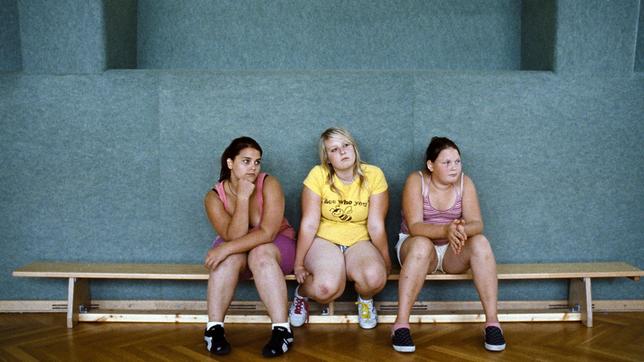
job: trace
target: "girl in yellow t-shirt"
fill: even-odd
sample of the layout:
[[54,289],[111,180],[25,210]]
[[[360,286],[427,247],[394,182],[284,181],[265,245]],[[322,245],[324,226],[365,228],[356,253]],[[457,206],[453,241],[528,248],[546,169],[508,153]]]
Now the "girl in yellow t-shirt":
[[340,128],[329,128],[320,136],[319,145],[320,165],[315,166],[304,181],[302,196],[302,217],[297,244],[294,271],[299,285],[295,292],[295,299],[289,311],[290,324],[297,327],[303,325],[308,317],[308,297],[324,304],[331,302],[343,293],[347,279],[353,281],[358,295],[358,313],[360,327],[367,329],[374,328],[378,322],[372,297],[383,289],[391,266],[384,221],[388,207],[387,184],[383,173],[378,167],[362,163],[356,143],[348,131]]

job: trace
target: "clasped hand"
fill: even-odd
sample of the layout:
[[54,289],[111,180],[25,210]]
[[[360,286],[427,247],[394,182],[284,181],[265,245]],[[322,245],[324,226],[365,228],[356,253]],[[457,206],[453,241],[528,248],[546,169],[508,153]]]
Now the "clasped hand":
[[450,245],[456,254],[461,254],[462,250],[467,239],[467,235],[465,231],[465,221],[462,219],[456,219],[447,225],[447,238]]

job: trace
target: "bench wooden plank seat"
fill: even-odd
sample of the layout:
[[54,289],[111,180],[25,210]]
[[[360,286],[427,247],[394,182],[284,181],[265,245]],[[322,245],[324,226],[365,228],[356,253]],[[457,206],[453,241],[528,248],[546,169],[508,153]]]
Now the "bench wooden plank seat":
[[[208,280],[208,272],[203,265],[195,264],[163,264],[77,263],[35,262],[15,270],[12,276],[21,277],[74,278],[101,279],[149,279],[172,280]],[[598,262],[594,263],[564,263],[528,264],[501,264],[497,265],[498,280],[525,279],[558,279],[581,278],[612,278],[619,277],[638,278],[644,275],[643,271],[629,264],[621,262]],[[460,274],[428,274],[425,280],[472,280],[471,272]],[[393,270],[387,280],[398,280],[400,276],[398,270]],[[294,275],[287,275],[285,280],[295,280]]]
[[[69,280],[68,287],[67,324],[70,329],[79,321],[130,321],[189,322],[206,321],[203,313],[190,314],[124,313],[117,311],[104,311],[94,314],[90,310],[91,301],[89,283],[90,279],[189,280],[208,280],[208,271],[201,264],[158,264],[35,262],[15,270],[12,276],[19,277],[64,278]],[[624,277],[637,280],[644,275],[644,271],[625,262],[593,262],[589,263],[503,264],[497,265],[498,280],[505,280],[569,279],[569,311],[563,311],[512,313],[499,313],[500,321],[521,321],[580,320],[587,326],[592,326],[592,304],[591,279]],[[450,312],[442,315],[429,313],[423,314],[415,313],[411,318],[411,322],[435,322],[484,321],[483,313],[458,313]],[[323,315],[310,315],[309,323],[357,323],[357,316],[350,314],[337,314],[333,302]],[[472,280],[471,272],[460,274],[431,274],[426,276],[426,280]],[[226,316],[226,322],[267,322],[267,315],[248,315],[239,316]],[[379,312],[379,322],[392,323],[395,317],[391,312]],[[396,280],[400,279],[399,270],[395,270],[389,275],[388,280]],[[287,275],[285,280],[294,281],[294,275]]]

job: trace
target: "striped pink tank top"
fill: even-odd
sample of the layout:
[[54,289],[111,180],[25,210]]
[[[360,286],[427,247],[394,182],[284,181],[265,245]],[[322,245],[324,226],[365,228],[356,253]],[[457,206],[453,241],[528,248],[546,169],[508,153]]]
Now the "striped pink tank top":
[[[269,175],[265,173],[260,173],[257,178],[255,184],[256,188],[255,193],[255,199],[259,208],[260,218],[258,225],[255,226],[249,225],[254,229],[258,228],[261,223],[261,218],[263,214],[263,186],[265,178]],[[218,195],[220,199],[223,203],[226,210],[231,214],[227,198],[224,187],[224,181],[222,181],[217,183],[213,189]],[[295,240],[295,232],[293,228],[289,223],[286,218],[283,218],[278,234],[283,235],[291,239]]]
[[[454,188],[456,195],[456,199],[453,205],[446,210],[439,210],[433,207],[431,204],[429,196],[429,179],[426,184],[423,173],[419,171],[421,179],[421,187],[423,199],[423,222],[429,224],[434,224],[443,225],[451,223],[454,220],[462,218],[462,195],[464,174],[461,175],[460,189]],[[404,214],[402,216],[401,233],[409,234],[409,230],[407,226]],[[441,245],[449,243],[447,239],[443,239],[439,240],[432,240],[435,245]]]

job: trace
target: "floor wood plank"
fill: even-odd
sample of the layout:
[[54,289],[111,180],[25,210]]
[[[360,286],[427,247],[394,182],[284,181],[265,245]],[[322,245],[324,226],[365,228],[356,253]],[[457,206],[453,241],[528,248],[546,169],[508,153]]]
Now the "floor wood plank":
[[[506,351],[499,353],[486,352],[482,345],[482,325],[474,323],[438,324],[412,324],[412,332],[417,348],[416,353],[403,355],[392,350],[389,338],[391,324],[382,324],[372,330],[360,330],[356,324],[340,325],[308,325],[295,330],[295,347],[280,361],[342,361],[417,360],[426,361],[451,360],[478,361],[644,361],[644,312],[627,313],[595,313],[595,327],[587,328],[578,323],[553,322],[545,323],[507,323],[503,325],[508,345]],[[42,314],[0,314],[0,360],[7,361],[55,360],[76,361],[186,361],[215,360],[204,348],[202,340],[204,326],[199,324],[119,323],[84,323],[71,330],[65,327],[65,316],[58,313]],[[231,354],[218,360],[262,360],[260,350],[269,337],[269,327],[264,324],[230,324],[226,327],[228,338],[234,348]]]

